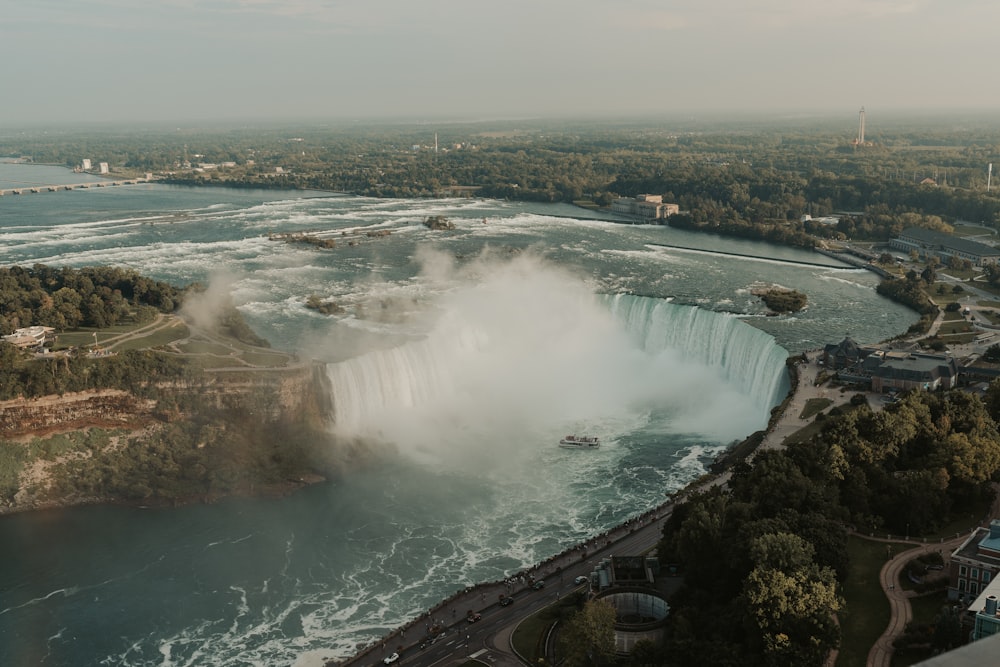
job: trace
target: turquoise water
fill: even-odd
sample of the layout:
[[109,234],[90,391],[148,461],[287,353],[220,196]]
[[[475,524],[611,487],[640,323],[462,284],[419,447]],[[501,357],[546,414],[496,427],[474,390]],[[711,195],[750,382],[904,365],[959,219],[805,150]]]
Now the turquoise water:
[[[167,510],[93,507],[2,517],[0,534],[0,664],[213,665],[319,664],[324,657],[346,656],[467,584],[503,577],[645,510],[703,471],[705,462],[726,443],[764,426],[769,408],[785,389],[781,375],[784,353],[812,349],[848,334],[865,343],[896,335],[915,321],[915,315],[874,294],[875,276],[863,271],[789,264],[817,258],[801,251],[650,226],[608,223],[571,206],[472,200],[379,200],[321,193],[186,188],[146,185],[0,197],[0,263],[65,265],[120,264],[172,282],[203,281],[228,292],[257,331],[279,347],[327,362],[332,384],[348,387],[335,397],[339,431],[384,441],[393,453],[365,470],[280,500],[246,499]],[[805,291],[810,307],[795,316],[769,317],[749,291],[763,281]],[[604,446],[597,452],[569,452],[554,445],[569,430],[600,434]],[[339,241],[332,251],[270,239],[268,234],[305,231]],[[331,319],[303,306],[312,293],[337,302],[345,312]],[[428,215],[446,215],[457,230],[435,233],[420,224]],[[13,182],[23,165],[0,164],[0,183]],[[52,184],[76,174],[45,166]],[[702,248],[700,254],[650,245],[656,243]],[[768,257],[751,260],[713,254],[713,250]]]

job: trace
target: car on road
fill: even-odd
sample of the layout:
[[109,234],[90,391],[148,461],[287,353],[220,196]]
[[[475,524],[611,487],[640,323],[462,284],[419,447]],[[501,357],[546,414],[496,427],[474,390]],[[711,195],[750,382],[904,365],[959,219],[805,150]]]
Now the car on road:
[[499,602],[500,606],[508,606],[514,602],[514,598],[510,596],[507,596],[502,598]]
[[545,584],[543,580],[539,580],[532,584],[531,588],[534,590],[539,590],[543,588],[544,588]]
[[468,623],[473,623],[477,622],[481,620],[481,614],[477,613],[470,613],[467,617]]
[[576,577],[573,582],[576,585],[580,585],[588,582],[589,581],[588,577],[582,575]]
[[399,660],[399,654],[395,652],[388,656],[383,659],[383,663],[387,665],[392,664]]

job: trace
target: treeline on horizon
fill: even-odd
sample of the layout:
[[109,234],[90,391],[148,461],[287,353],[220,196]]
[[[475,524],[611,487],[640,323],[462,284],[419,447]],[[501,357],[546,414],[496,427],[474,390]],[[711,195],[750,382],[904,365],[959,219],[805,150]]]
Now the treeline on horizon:
[[[808,247],[821,238],[885,241],[909,225],[941,229],[961,219],[1000,229],[1000,192],[986,190],[988,163],[1000,161],[1000,125],[969,121],[958,127],[941,119],[902,119],[869,125],[869,143],[854,147],[855,119],[769,122],[759,119],[726,123],[692,120],[663,123],[506,121],[433,125],[305,126],[129,132],[26,134],[0,140],[0,153],[31,155],[34,161],[77,166],[84,157],[110,162],[113,169],[169,174],[168,182],[203,185],[328,190],[380,197],[438,197],[464,194],[529,201],[590,203],[607,207],[616,197],[652,193],[679,204],[684,214],[672,217],[670,225]],[[186,164],[235,162],[235,167],[194,173]],[[821,217],[835,213],[843,215],[837,226],[802,220],[803,216]]]

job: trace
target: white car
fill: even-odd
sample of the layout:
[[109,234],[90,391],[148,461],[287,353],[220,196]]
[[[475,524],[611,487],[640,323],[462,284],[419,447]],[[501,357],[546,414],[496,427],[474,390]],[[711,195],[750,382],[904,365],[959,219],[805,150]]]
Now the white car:
[[588,582],[589,581],[588,577],[584,576],[580,575],[582,576],[577,576],[574,580],[574,584],[576,585],[580,585]]
[[383,663],[387,665],[394,663],[399,660],[399,653],[395,652],[383,659]]

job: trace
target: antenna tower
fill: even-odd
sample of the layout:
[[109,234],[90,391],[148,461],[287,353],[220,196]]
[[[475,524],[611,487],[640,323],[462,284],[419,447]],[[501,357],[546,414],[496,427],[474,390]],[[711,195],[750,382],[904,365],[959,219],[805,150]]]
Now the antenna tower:
[[864,145],[865,137],[865,110],[862,106],[859,113],[859,127],[857,139],[856,141],[857,145]]
[[993,163],[989,163],[988,168],[987,193],[988,191],[989,193],[991,186],[991,180],[993,168]]

